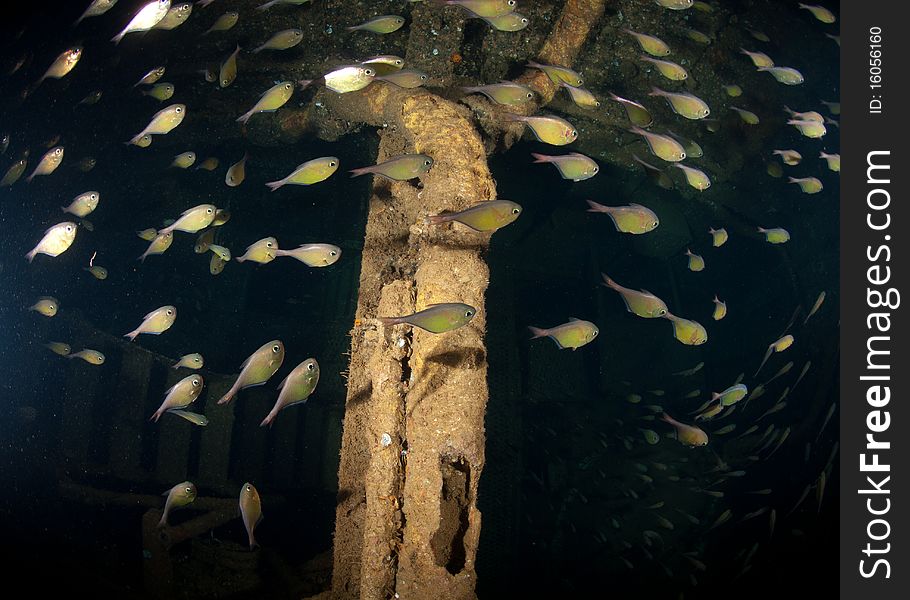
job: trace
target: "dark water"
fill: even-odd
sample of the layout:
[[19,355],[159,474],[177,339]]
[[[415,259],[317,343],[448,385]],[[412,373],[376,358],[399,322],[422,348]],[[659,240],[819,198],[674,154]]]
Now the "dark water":
[[[576,65],[609,113],[602,119],[571,107],[563,95],[549,108],[580,126],[579,151],[598,159],[602,172],[586,182],[564,182],[550,165],[531,165],[529,152],[561,153],[528,140],[489,158],[500,196],[522,203],[523,217],[492,237],[487,307],[490,400],[486,422],[487,459],[478,499],[484,522],[477,565],[479,597],[587,597],[593,583],[613,597],[686,598],[834,593],[838,501],[837,416],[818,434],[838,387],[838,181],[816,154],[838,151],[838,128],[830,125],[824,141],[805,139],[783,123],[782,105],[829,114],[818,101],[838,99],[837,46],[822,33],[837,32],[786,2],[736,2],[717,15],[658,13],[632,2],[611,3]],[[225,118],[242,113],[270,82],[301,73],[282,62],[267,72],[243,73],[227,91],[214,89],[195,71],[217,63],[234,47],[230,32],[206,44],[180,30],[141,43],[128,37],[116,51],[108,41],[141,3],[122,1],[109,13],[69,31],[77,7],[54,3],[11,13],[8,31],[29,24],[20,40],[6,35],[4,67],[26,55],[22,71],[2,79],[0,129],[13,137],[0,165],[3,171],[26,147],[32,151],[26,176],[57,134],[67,151],[56,173],[0,190],[0,321],[1,481],[0,523],[16,569],[41,564],[42,572],[73,587],[141,597],[145,562],[140,521],[148,507],[96,498],[88,490],[156,496],[184,477],[196,481],[201,494],[235,498],[238,483],[252,480],[272,498],[256,537],[269,541],[253,583],[236,575],[245,567],[187,564],[178,548],[174,571],[192,584],[184,596],[298,597],[318,590],[295,587],[284,566],[310,560],[331,548],[349,338],[354,312],[370,181],[336,175],[316,186],[269,191],[262,183],[282,177],[306,157],[337,155],[345,167],[373,164],[378,141],[368,130],[327,143],[311,137],[294,144],[253,145]],[[175,418],[158,429],[145,421],[178,376],[168,368],[182,353],[203,352],[210,389],[194,407],[212,416],[213,385],[263,343],[282,338],[289,366],[316,356],[323,370],[317,392],[305,408],[283,412],[273,434],[256,427],[275,399],[272,387],[247,390],[217,440]],[[136,262],[147,244],[133,234],[207,201],[232,211],[216,240],[238,255],[250,243],[273,234],[285,248],[312,241],[341,246],[340,262],[315,270],[287,258],[265,265],[230,263],[218,277],[209,274],[209,255],[193,255],[194,235],[178,233],[169,253]],[[662,190],[632,164],[632,152],[658,165],[641,142],[618,128],[608,90],[646,103],[657,119],[704,146],[704,167],[715,183],[706,193],[692,190],[670,169],[678,189]],[[679,53],[720,125],[717,134],[674,115],[647,93],[651,85],[679,89],[636,65],[637,48],[614,31],[626,26],[662,35]],[[685,423],[710,394],[734,383],[740,373],[751,390],[791,361],[794,367],[745,408],[702,426],[712,437],[708,448],[689,449],[666,436],[672,428],[652,418],[659,407]],[[130,88],[147,69],[163,63],[190,115],[178,129],[144,149],[123,145],[162,105]],[[665,300],[673,312],[706,325],[710,342],[694,348],[674,341],[669,321],[639,319],[626,311],[618,294],[599,285],[601,271],[627,287],[647,289]],[[55,259],[40,255],[31,266],[22,257],[77,193],[99,189],[102,202],[69,251]],[[357,6],[318,4],[273,15],[266,32],[301,24],[314,31],[406,7]],[[465,56],[488,54],[506,62],[511,76],[534,51],[475,22],[466,26]],[[662,225],[644,237],[619,234],[606,215],[585,213],[585,198],[612,206],[636,201],[657,211]],[[554,326],[571,317],[594,321],[600,338],[574,353],[546,340],[528,341],[527,325]],[[66,79],[46,81],[24,105],[18,95],[70,43],[86,45],[84,60]],[[164,303],[178,306],[178,326],[162,336],[140,336],[136,354],[117,339]],[[806,85],[789,88],[758,72],[735,50],[743,44],[807,74]],[[102,350],[109,360],[100,368],[53,354],[42,346],[50,339]],[[216,527],[193,551],[245,543],[243,524],[237,518]],[[216,172],[166,169],[174,155],[189,149],[222,162]],[[804,161],[777,180],[764,172],[774,148],[796,148]],[[767,347],[784,332],[797,306],[794,346],[753,375]],[[238,8],[251,20],[256,3],[218,2],[189,18],[196,36],[220,11]],[[344,55],[342,37],[292,53],[319,70],[318,56]],[[251,155],[242,187],[224,186],[224,171],[248,149]],[[43,294],[61,299],[61,313],[49,320],[25,309]],[[682,20],[717,37],[708,50],[680,39]],[[785,226],[793,237],[785,246],[769,246],[755,232],[756,226]],[[825,190],[810,197],[784,181],[789,174],[822,178]],[[780,397],[810,359],[813,365],[779,412],[759,419]],[[733,104],[758,112],[763,124],[752,131],[722,107]],[[777,450],[759,449],[758,437],[771,425],[790,434]],[[354,53],[406,53],[406,37],[401,35]],[[94,252],[111,277],[99,282],[82,270]],[[683,253],[687,247],[706,258],[706,271],[690,273]],[[525,11],[540,24],[560,3],[540,3]],[[724,225],[731,240],[715,250],[706,231]],[[728,304],[729,315],[717,323],[711,317],[715,292]],[[814,487],[796,503],[825,470],[827,491],[819,508]],[[472,84],[485,79],[472,62],[458,75]],[[74,106],[94,88],[105,92],[95,106]],[[729,100],[718,87],[737,82],[747,93]],[[749,39],[743,24],[767,32],[770,45]],[[806,313],[823,289],[828,299],[805,326]],[[99,161],[89,174],[74,167],[86,155]],[[238,26],[239,42],[265,38]],[[659,433],[659,444],[647,444],[641,429]],[[293,103],[312,102],[312,92],[296,93]],[[711,434],[729,423],[737,428],[727,435]],[[690,377],[673,374],[705,363]],[[733,518],[711,528],[726,509]],[[756,421],[757,433],[737,440]],[[172,523],[191,518],[177,510]],[[654,13],[668,22],[650,25]]]

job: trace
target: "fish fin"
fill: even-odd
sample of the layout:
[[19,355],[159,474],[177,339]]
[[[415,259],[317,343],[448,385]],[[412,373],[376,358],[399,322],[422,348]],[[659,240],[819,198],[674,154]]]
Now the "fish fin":
[[350,170],[351,176],[352,178],[372,172],[371,169],[375,166],[368,166],[366,167],[358,168]]
[[123,337],[128,337],[130,341],[134,341],[138,335],[139,334],[138,330],[127,333]]
[[528,326],[528,329],[532,332],[533,336],[531,339],[535,339],[543,337],[547,337],[549,334],[548,330],[532,326]]
[[268,186],[271,191],[275,191],[276,190],[284,185],[286,181],[282,180],[280,181],[268,182],[264,185]]
[[453,220],[452,215],[450,214],[442,214],[438,215],[429,216],[425,218],[425,224],[431,224],[436,225],[441,224]]
[[533,164],[554,162],[551,160],[555,157],[532,152],[531,155],[535,159]]
[[582,320],[574,317],[569,317],[569,321],[571,322],[580,321]]
[[609,207],[598,203],[591,200],[586,200],[589,206],[587,212],[609,213]]

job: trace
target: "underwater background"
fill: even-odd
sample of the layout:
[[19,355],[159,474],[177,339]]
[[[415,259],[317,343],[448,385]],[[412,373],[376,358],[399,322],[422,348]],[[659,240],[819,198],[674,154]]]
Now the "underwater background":
[[[214,515],[211,527],[170,549],[171,598],[288,598],[314,595],[329,588],[348,366],[372,182],[343,171],[375,163],[380,140],[375,129],[323,115],[317,81],[300,90],[275,114],[254,115],[249,130],[234,121],[278,81],[311,79],[366,55],[395,54],[431,75],[427,89],[457,103],[467,87],[517,78],[536,55],[565,2],[518,2],[528,28],[504,33],[439,3],[325,1],[255,10],[259,2],[220,0],[195,8],[177,30],[130,34],[116,47],[110,40],[145,3],[121,0],[109,12],[72,27],[84,3],[48,2],[11,7],[3,27],[0,85],[0,134],[11,138],[0,159],[0,174],[29,150],[29,165],[21,180],[0,189],[0,365],[0,483],[0,519],[11,573],[37,570],[33,590],[95,590],[125,597],[153,597],[148,588],[154,522],[147,523],[152,501],[181,480],[193,481]],[[521,218],[492,235],[485,257],[491,273],[485,303],[488,386],[485,462],[476,503],[483,515],[476,567],[478,597],[712,598],[835,594],[838,524],[838,177],[817,154],[838,152],[838,124],[829,122],[824,139],[809,139],[788,125],[784,107],[840,118],[820,101],[839,101],[837,24],[823,24],[795,2],[770,0],[709,2],[711,9],[668,10],[649,0],[608,1],[573,65],[601,104],[585,111],[560,90],[544,112],[567,118],[578,130],[578,141],[559,150],[527,133],[511,147],[492,134],[488,159],[499,197],[521,203]],[[318,269],[284,258],[267,265],[230,262],[215,276],[209,254],[192,251],[197,235],[178,233],[166,254],[136,261],[149,244],[135,235],[204,202],[231,212],[213,239],[237,256],[254,241],[273,235],[285,247],[324,242],[342,249],[339,262]],[[691,161],[711,177],[710,189],[693,190],[680,172],[651,154],[610,92],[646,105],[656,124],[700,145],[705,157]],[[158,64],[188,110],[184,123],[146,148],[125,144],[165,103],[144,95],[133,84]],[[206,389],[194,406],[210,423],[200,428],[172,415],[148,422],[169,388],[190,372],[170,368],[190,351],[204,354]],[[628,288],[647,290],[709,331],[705,345],[682,345],[666,319],[640,319],[602,281],[601,272]],[[288,352],[282,372],[265,386],[246,389],[227,411],[214,406],[251,352],[273,338],[282,340]],[[101,201],[63,255],[23,258],[50,225],[76,218],[59,210],[87,189],[100,191]],[[289,366],[316,356],[322,373],[308,403],[284,410],[272,429],[259,427]],[[660,414],[691,424],[702,403],[741,380],[752,393],[730,413],[697,423],[711,438],[706,447],[683,446]],[[624,27],[666,39],[689,76],[685,84],[662,79]],[[661,225],[642,236],[621,233],[608,215],[588,212],[587,199],[608,206],[642,204],[657,213]],[[572,318],[590,320],[600,329],[596,340],[574,351],[531,336],[528,326],[552,327]],[[315,185],[270,191],[264,184],[321,155],[339,157],[340,171]],[[578,151],[596,160],[601,170],[585,181],[564,180],[552,165],[532,163],[531,153],[559,154]],[[260,490],[265,517],[255,530],[262,548],[250,553],[236,495],[247,480]],[[712,107],[709,120],[686,120],[649,93],[653,86],[696,94]],[[805,74],[803,85],[786,86],[756,69],[740,48],[763,52]],[[177,327],[130,342],[121,337],[163,304],[178,307]],[[69,75],[33,86],[56,56],[78,43],[85,55]],[[247,53],[277,30],[300,27],[306,41],[282,52]],[[386,36],[344,28],[392,12],[406,17],[405,27]],[[239,44],[243,49],[236,81],[226,89],[205,80]],[[53,340],[104,352],[104,365],[66,359],[44,346]],[[174,156],[188,150],[220,161],[215,171],[170,168]],[[64,145],[65,159],[52,174],[24,181],[46,151]],[[225,186],[225,172],[248,152],[245,180],[238,187]],[[240,21],[227,31],[203,33],[227,10],[238,10]],[[786,181],[788,176],[820,178],[825,188],[811,195]],[[43,295],[59,299],[59,312],[49,319],[30,308]],[[791,236],[787,244],[769,244],[756,228],[783,227]],[[787,332],[796,342],[759,367],[767,349]],[[634,155],[664,170],[669,190],[635,162]],[[784,166],[774,149],[797,149],[802,163]],[[458,28],[458,52],[434,49]],[[709,227],[727,230],[729,242],[713,248]],[[686,249],[704,257],[704,271],[689,270]],[[761,123],[749,126],[730,105],[753,111]],[[171,513],[172,525],[192,519],[192,506]],[[715,294],[729,307],[724,319],[713,320]],[[686,38],[685,27],[708,33],[709,45]],[[109,271],[102,281],[85,270],[91,260]],[[79,103],[97,89],[104,92],[94,104]],[[723,87],[740,85],[743,96],[731,97]],[[297,113],[318,124],[298,126]]]

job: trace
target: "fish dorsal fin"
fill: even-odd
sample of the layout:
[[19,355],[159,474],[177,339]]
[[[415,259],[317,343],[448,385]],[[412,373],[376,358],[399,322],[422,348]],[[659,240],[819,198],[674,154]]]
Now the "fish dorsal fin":
[[656,298],[656,295],[647,290],[643,288],[640,288],[640,291],[643,293]]
[[640,204],[633,202],[628,205],[631,207],[638,208],[642,208],[646,209],[648,208]]
[[167,496],[169,495],[171,490],[167,490],[160,495],[162,496]]
[[290,373],[278,384],[277,389],[280,391],[282,391],[286,385],[290,377]]
[[569,321],[572,322],[577,322],[582,320],[574,317],[569,317]]
[[264,513],[260,512],[259,516],[256,522],[257,527],[264,519]]
[[240,367],[241,372],[246,368],[252,359],[255,355],[255,353],[248,357],[244,360]]
[[171,393],[177,386],[180,382],[179,381],[165,391],[165,396],[167,396],[171,394]]

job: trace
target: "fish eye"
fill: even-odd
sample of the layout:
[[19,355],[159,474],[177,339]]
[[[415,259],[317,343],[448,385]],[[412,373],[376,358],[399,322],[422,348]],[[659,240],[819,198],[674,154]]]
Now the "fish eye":
[[584,80],[580,78],[578,79],[578,83],[576,87],[579,87],[583,85],[584,84]]
[[245,491],[251,491],[251,487],[250,485],[246,485],[245,487]]
[[225,79],[221,82],[223,86],[226,86],[230,83]]
[[420,78],[422,80],[427,80],[428,78],[428,76],[426,75],[421,75]]
[[533,98],[533,92],[528,92],[526,95],[526,97],[530,99]]
[[292,86],[289,84],[287,84],[283,87],[286,89],[291,89]]
[[70,225],[66,226],[66,232],[72,231],[73,227]]
[[600,167],[596,166],[593,169],[593,173],[595,173],[599,172],[599,168]]
[[576,130],[572,130],[570,134],[572,138],[577,137],[577,132]]
[[509,0],[508,3],[509,6],[515,6],[516,4],[516,0]]
[[207,208],[206,211],[207,214],[213,214],[213,212],[214,212],[212,208]]
[[268,241],[266,244],[267,247],[269,248],[273,247],[273,245],[271,241]]
[[465,317],[471,317],[474,315],[474,311],[470,310],[466,310],[468,311],[465,311]]
[[686,158],[686,153],[684,151],[680,153],[681,160]]
[[176,107],[175,111],[177,114],[181,113],[183,109],[182,108],[178,106],[179,107]]
[[186,486],[185,491],[187,494],[191,494],[192,493],[192,489],[191,487],[187,487]]
[[62,148],[58,148],[53,152],[58,155],[62,153]]
[[192,381],[192,385],[196,387],[198,387],[199,384],[199,380],[197,379],[193,379]]
[[337,254],[337,252],[333,250],[331,251],[330,252],[330,256],[336,256]]
[[403,61],[401,60],[396,60],[394,61],[396,65],[402,65],[403,63]]
[[280,346],[276,344],[272,348],[273,353],[278,353],[280,350]]
[[91,199],[96,199],[97,197],[97,195],[95,194],[91,194]]
[[662,308],[658,310],[658,314],[659,316],[663,316],[667,314],[667,310]]
[[193,361],[197,363],[201,361],[200,360],[198,357],[194,357]]
[[368,68],[364,70],[364,74],[368,76],[372,76],[375,75],[375,71],[372,69]]
[[330,161],[329,164],[330,167],[332,167],[336,166],[336,162],[334,161]]
[[172,316],[173,314],[173,310],[169,309],[166,312],[167,316]]
[[307,369],[310,371],[313,371],[315,367],[313,363],[311,363],[307,365]]

